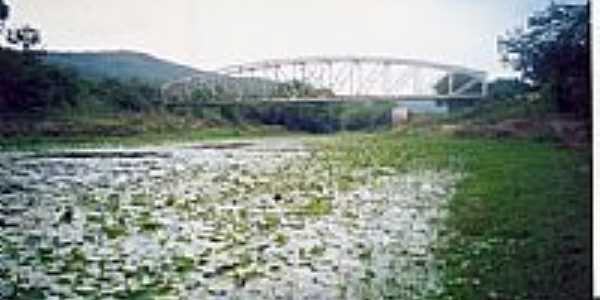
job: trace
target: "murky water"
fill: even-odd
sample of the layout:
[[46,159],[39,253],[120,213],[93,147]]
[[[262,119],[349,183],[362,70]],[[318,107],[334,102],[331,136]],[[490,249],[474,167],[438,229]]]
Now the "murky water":
[[[317,153],[297,139],[266,139],[257,141],[150,148],[65,151],[46,153],[0,153],[0,297],[30,291],[53,299],[157,297],[172,299],[414,299],[439,288],[431,248],[439,232],[444,203],[451,194],[456,175],[443,172],[418,171],[400,174],[390,169],[360,170],[350,174],[340,174]],[[361,183],[352,191],[340,191],[334,178],[341,175]]]

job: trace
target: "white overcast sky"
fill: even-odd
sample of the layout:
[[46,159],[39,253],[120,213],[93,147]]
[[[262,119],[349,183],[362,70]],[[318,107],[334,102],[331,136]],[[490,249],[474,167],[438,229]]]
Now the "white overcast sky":
[[16,25],[30,24],[42,30],[45,48],[49,50],[80,50],[123,49],[136,50],[203,69],[214,69],[228,64],[265,59],[313,55],[383,55],[404,58],[413,58],[451,64],[457,64],[488,71],[493,76],[508,72],[499,64],[496,49],[496,37],[508,29],[524,24],[526,17],[534,11],[546,6],[550,0],[288,0],[101,0],[6,0],[12,9],[11,24]]

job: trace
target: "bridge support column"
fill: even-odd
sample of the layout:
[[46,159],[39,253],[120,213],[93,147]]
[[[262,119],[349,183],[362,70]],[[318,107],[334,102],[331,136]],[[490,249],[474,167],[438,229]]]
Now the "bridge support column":
[[482,98],[486,98],[488,94],[488,84],[485,78],[483,78],[481,82],[482,88]]
[[402,106],[398,106],[391,109],[391,123],[392,127],[395,127],[399,125],[406,124],[409,120],[409,118],[410,114],[408,108]]
[[454,83],[453,77],[454,77],[452,73],[451,72],[448,76],[448,94],[449,96],[453,94],[454,92],[454,87],[453,89]]

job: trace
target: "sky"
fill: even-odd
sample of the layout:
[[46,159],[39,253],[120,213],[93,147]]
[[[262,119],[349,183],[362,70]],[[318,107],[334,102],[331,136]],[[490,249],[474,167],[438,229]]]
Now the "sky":
[[29,24],[42,30],[43,46],[48,50],[86,50],[121,49],[142,51],[160,57],[206,70],[216,69],[226,65],[266,59],[316,55],[378,55],[426,60],[435,62],[460,65],[490,72],[491,77],[513,74],[501,65],[496,50],[496,37],[510,29],[524,25],[528,15],[546,6],[551,0],[295,0],[151,0],[5,0],[11,7],[10,23],[14,25]]

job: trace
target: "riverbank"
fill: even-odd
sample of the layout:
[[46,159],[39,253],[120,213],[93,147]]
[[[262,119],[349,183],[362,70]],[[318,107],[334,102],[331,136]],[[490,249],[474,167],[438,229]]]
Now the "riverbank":
[[0,114],[0,148],[43,148],[45,144],[50,146],[64,144],[89,146],[94,145],[121,143],[125,145],[141,145],[150,143],[180,141],[196,141],[206,139],[238,137],[257,137],[297,133],[314,134],[331,133],[347,130],[380,130],[389,126],[390,110],[394,103],[384,101],[375,103],[354,103],[252,102],[234,102],[155,104],[152,109],[135,112],[131,111],[112,111],[100,106],[95,110],[61,108],[51,112]]
[[121,147],[128,147],[171,144],[201,142],[215,140],[234,140],[244,138],[252,138],[286,136],[290,136],[294,134],[277,127],[267,127],[269,126],[257,127],[248,126],[244,127],[230,127],[178,130],[172,130],[160,132],[148,132],[124,136],[105,136],[87,135],[65,136],[51,137],[53,136],[30,136],[5,138],[0,140],[0,151],[26,151],[30,150],[41,151],[53,149],[76,148]]
[[567,150],[554,144],[512,139],[459,138],[430,132],[413,134],[393,133],[360,137],[347,136],[344,143],[336,143],[337,147],[345,145],[339,159],[352,166],[380,165],[408,171],[422,168],[449,170],[466,175],[458,184],[448,206],[449,212],[445,223],[447,234],[439,239],[435,254],[444,275],[444,292],[438,299],[585,299],[591,290],[591,152]]
[[271,126],[256,124],[235,124],[223,122],[219,123],[212,122],[192,116],[184,116],[168,113],[142,113],[144,114],[102,115],[83,115],[47,116],[37,119],[32,115],[17,115],[4,118],[0,123],[0,151],[15,150],[40,150],[56,148],[83,148],[155,145],[228,139],[289,135],[293,134],[278,126]]

